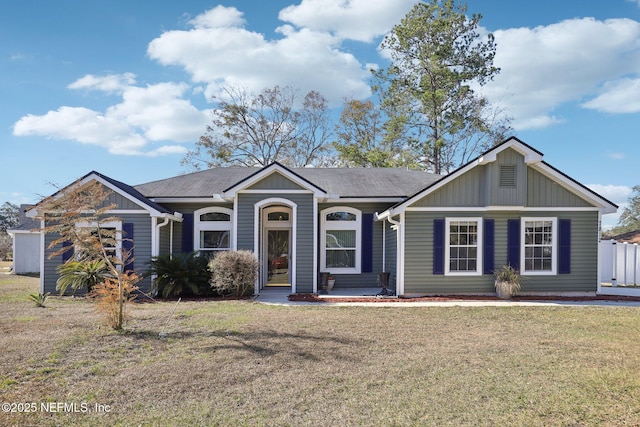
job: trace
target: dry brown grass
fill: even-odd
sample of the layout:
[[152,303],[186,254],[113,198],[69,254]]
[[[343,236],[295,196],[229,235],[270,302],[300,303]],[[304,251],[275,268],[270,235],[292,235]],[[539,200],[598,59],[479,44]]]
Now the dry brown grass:
[[[90,302],[80,298],[50,298],[47,309],[37,308],[26,297],[37,290],[37,279],[0,275],[0,395],[5,402],[36,402],[39,408],[35,413],[0,413],[0,425],[291,425],[438,425],[640,425],[640,308],[617,307],[449,308],[274,307],[247,302],[180,302],[172,319],[166,323],[176,303],[140,304],[131,311],[133,318],[125,332],[117,333],[102,325]],[[90,413],[52,413],[40,410],[40,402],[87,403]],[[94,404],[110,405],[109,413],[96,413]]]

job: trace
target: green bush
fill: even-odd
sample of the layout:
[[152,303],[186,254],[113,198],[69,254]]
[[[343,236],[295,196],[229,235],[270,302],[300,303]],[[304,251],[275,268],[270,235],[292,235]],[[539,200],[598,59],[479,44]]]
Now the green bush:
[[56,289],[63,295],[69,286],[75,291],[82,288],[86,288],[87,293],[91,293],[96,285],[103,282],[107,278],[113,277],[106,263],[102,260],[94,260],[87,259],[79,261],[70,260],[58,266],[56,270],[60,276],[56,282]]
[[224,295],[231,294],[239,297],[253,294],[255,282],[257,276],[259,264],[253,252],[244,250],[238,251],[228,251],[222,252],[216,255],[209,265],[212,272],[211,281],[211,287],[219,293]]
[[166,254],[155,257],[151,260],[150,267],[145,274],[145,276],[157,275],[153,285],[154,291],[165,298],[179,296],[206,296],[212,294],[209,282],[211,274],[208,268],[208,258],[198,256],[197,252],[187,252],[189,253]]
[[45,308],[45,304],[50,294],[49,292],[43,294],[41,293],[34,293],[30,294],[29,299],[35,303],[36,307]]

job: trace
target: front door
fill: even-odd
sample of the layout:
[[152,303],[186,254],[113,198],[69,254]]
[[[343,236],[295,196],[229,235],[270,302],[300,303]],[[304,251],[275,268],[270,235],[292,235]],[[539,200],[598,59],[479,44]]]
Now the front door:
[[292,240],[293,232],[292,209],[287,206],[276,205],[264,208],[262,212],[262,221],[261,246],[262,250],[261,261],[261,287],[266,286],[278,286],[287,287],[292,286],[292,268],[294,264]]
[[289,261],[291,256],[290,251],[290,229],[267,229],[267,266],[268,270],[266,286],[290,286]]

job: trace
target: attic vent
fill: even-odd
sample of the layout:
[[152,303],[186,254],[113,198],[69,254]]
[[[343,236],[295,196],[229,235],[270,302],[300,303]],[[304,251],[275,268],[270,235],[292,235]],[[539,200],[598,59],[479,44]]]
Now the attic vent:
[[499,187],[504,188],[516,188],[516,176],[515,172],[516,168],[516,165],[500,165]]

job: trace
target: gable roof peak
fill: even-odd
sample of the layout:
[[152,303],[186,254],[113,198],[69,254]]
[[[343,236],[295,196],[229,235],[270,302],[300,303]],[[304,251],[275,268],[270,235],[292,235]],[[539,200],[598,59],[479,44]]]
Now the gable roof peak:
[[543,153],[535,149],[514,136],[512,136],[501,143],[489,149],[478,157],[478,164],[486,164],[495,161],[497,158],[497,154],[509,148],[513,149],[524,156],[524,160],[526,164],[537,163],[542,161]]
[[236,192],[247,188],[273,173],[279,173],[302,187],[308,189],[317,195],[326,195],[326,191],[317,185],[293,170],[276,161],[275,161],[257,170],[253,173],[237,182],[231,186],[223,190],[222,198],[230,198],[235,197]]

